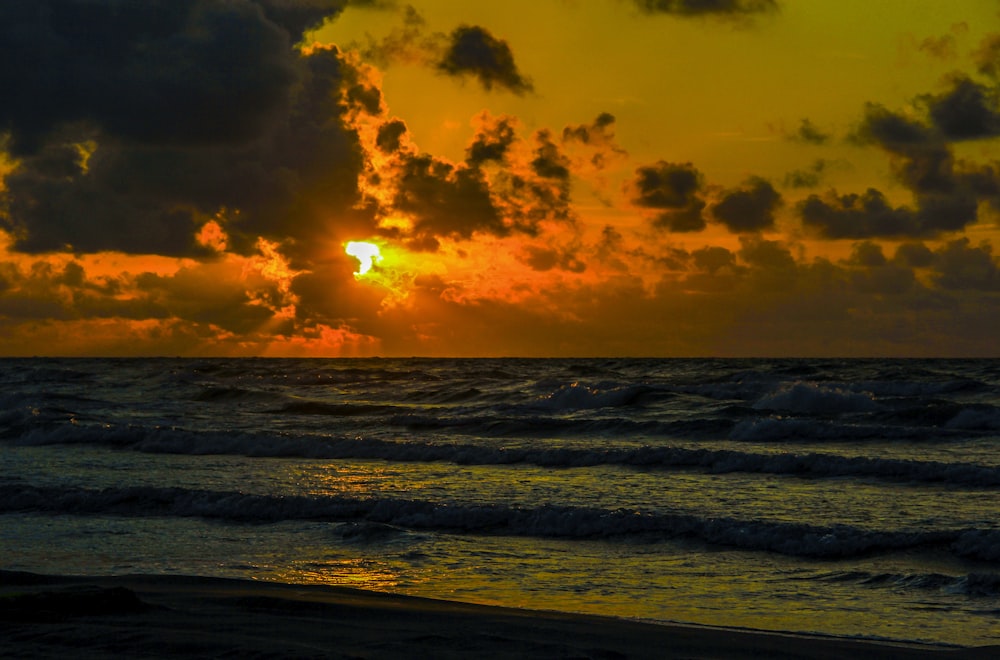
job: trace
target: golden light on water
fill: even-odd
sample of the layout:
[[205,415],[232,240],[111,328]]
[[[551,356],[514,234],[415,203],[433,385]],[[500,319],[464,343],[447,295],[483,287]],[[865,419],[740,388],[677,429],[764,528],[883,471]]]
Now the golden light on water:
[[372,243],[357,241],[351,241],[346,244],[345,249],[347,254],[356,258],[359,262],[359,268],[355,274],[359,276],[364,275],[371,270],[375,262],[381,261],[382,257],[378,246]]

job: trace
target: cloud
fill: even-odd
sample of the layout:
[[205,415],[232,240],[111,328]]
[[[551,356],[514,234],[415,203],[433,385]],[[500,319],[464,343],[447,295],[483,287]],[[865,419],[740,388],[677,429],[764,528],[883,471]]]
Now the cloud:
[[641,208],[656,210],[660,212],[653,221],[654,226],[674,232],[701,231],[706,225],[702,212],[706,204],[700,193],[704,187],[703,175],[690,163],[671,163],[661,160],[653,165],[636,168],[634,179],[628,185],[632,203]]
[[484,28],[477,26],[462,25],[454,30],[449,36],[447,45],[442,57],[436,64],[439,71],[455,77],[472,76],[488,91],[496,87],[505,89],[519,95],[534,91],[531,81],[520,73],[515,63],[512,51],[506,41],[497,38]]
[[795,170],[786,174],[783,182],[786,187],[793,188],[814,188],[820,184],[822,175],[829,168],[829,162],[823,159],[816,159],[808,169]]
[[968,88],[957,78],[953,87],[943,95],[923,97],[929,116],[929,121],[889,110],[879,104],[868,104],[852,139],[861,144],[873,144],[890,153],[893,176],[913,194],[915,205],[891,207],[881,192],[870,187],[863,195],[851,194],[840,196],[833,192],[823,197],[812,195],[797,207],[804,223],[829,238],[904,237],[932,237],[945,232],[959,231],[977,220],[980,201],[996,204],[1000,190],[1000,171],[991,166],[976,166],[964,160],[956,160],[949,140],[964,138],[973,134],[980,136],[991,119],[979,112],[975,88]]
[[617,144],[614,132],[616,117],[610,113],[601,112],[591,124],[583,124],[564,127],[562,134],[562,141],[564,145],[578,145],[593,152],[590,158],[590,165],[598,170],[602,170],[610,164],[627,156],[627,152]]
[[404,122],[397,119],[395,119],[384,123],[379,126],[376,139],[376,145],[382,152],[393,152],[398,151],[401,147],[401,137],[406,134],[407,128]]
[[320,27],[324,21],[335,17],[348,7],[389,8],[395,3],[389,0],[253,0],[260,4],[268,18],[288,31],[293,43],[299,42],[307,31]]
[[974,202],[968,206],[963,198],[941,197],[928,198],[925,206],[917,209],[902,205],[892,206],[880,191],[870,188],[863,194],[850,193],[841,195],[832,190],[824,196],[813,194],[798,204],[797,209],[805,227],[816,231],[820,236],[831,239],[880,237],[885,238],[933,237],[945,231],[958,230],[975,219],[976,208]]
[[897,248],[893,259],[906,265],[912,268],[924,268],[930,266],[933,261],[933,254],[931,250],[922,243],[902,243]]
[[[285,28],[268,21],[257,3],[183,0],[175,3],[151,3],[149,10],[112,12],[105,2],[54,5],[51,12],[38,11],[37,29],[52,32],[72,16],[98,31],[77,46],[79,58],[52,56],[45,63],[50,80],[77,76],[57,102],[43,80],[7,80],[9,102],[1,108],[19,162],[5,177],[6,205],[0,212],[0,226],[12,234],[15,249],[27,252],[71,250],[81,253],[106,251],[204,257],[214,254],[194,238],[202,226],[223,210],[222,221],[236,251],[251,253],[258,236],[285,240],[303,250],[331,232],[331,217],[344,229],[370,227],[372,220],[359,206],[357,179],[365,159],[352,116],[381,111],[381,93],[365,71],[351,63],[335,48],[313,48],[303,54],[291,48]],[[17,113],[20,105],[37,107],[39,117],[28,120]],[[100,32],[128,26],[127,36]],[[82,61],[96,70],[78,73]],[[89,80],[97,90],[84,89]]]
[[745,16],[776,12],[779,8],[778,0],[633,0],[634,4],[642,11],[649,14],[661,13],[686,17],[691,16]]
[[396,190],[392,203],[392,208],[413,218],[413,236],[424,240],[424,244],[436,248],[436,237],[470,238],[474,232],[485,232],[496,235],[505,235],[510,232],[493,202],[488,185],[480,169],[459,165],[455,165],[428,155],[407,155],[402,160],[397,173]]
[[979,48],[975,51],[974,56],[979,72],[995,79],[1000,79],[1000,33],[993,33],[984,37],[980,44]]
[[926,104],[929,117],[934,126],[949,140],[969,140],[994,137],[1000,134],[1000,88],[982,85],[963,75],[952,76],[949,89],[940,94],[922,96],[921,100]]
[[461,25],[449,34],[428,31],[426,19],[413,7],[407,4],[403,14],[403,25],[394,29],[380,40],[368,35],[365,43],[354,43],[349,47],[360,52],[362,57],[382,67],[396,63],[419,64],[431,66],[441,73],[456,78],[473,77],[485,90],[502,89],[521,95],[535,91],[532,82],[518,70],[512,50],[506,41],[496,37],[483,27],[472,25]]
[[574,273],[583,273],[586,269],[586,264],[571,250],[531,245],[524,247],[523,255],[519,256],[519,260],[534,270],[542,272],[557,269]]
[[734,233],[755,232],[774,228],[775,220],[774,214],[783,202],[780,193],[767,181],[758,177],[750,177],[740,188],[724,191],[720,199],[711,209],[712,215]]
[[411,5],[407,5],[403,11],[403,25],[394,29],[379,41],[367,34],[365,44],[356,43],[349,46],[353,49],[358,50],[366,60],[371,61],[384,68],[396,62],[411,63],[426,63],[440,57],[447,37],[442,33],[426,33],[426,19]]
[[477,117],[478,125],[476,133],[466,152],[466,161],[469,165],[477,167],[491,161],[498,163],[504,162],[513,145],[517,141],[516,128],[517,121],[514,117],[505,116],[494,118],[487,111]]
[[0,124],[10,132],[9,149],[18,156],[36,152],[50,133],[65,123],[84,122],[107,136],[151,144],[213,144],[243,142],[258,136],[287,108],[298,74],[292,44],[300,38],[304,29],[342,11],[347,2],[308,0],[180,0],[125,3],[108,0],[40,0],[32,3],[17,2],[0,4],[0,58],[18,65],[2,67],[0,81],[5,101],[0,107]]
[[949,34],[938,37],[928,37],[922,40],[917,46],[918,50],[926,53],[930,56],[942,60],[954,60],[957,56],[957,43],[954,35]]
[[950,242],[935,251],[932,267],[935,272],[935,282],[944,289],[957,290],[969,290],[1000,291],[1000,271],[994,258],[990,244],[984,244],[971,248],[969,238],[962,238]]
[[819,129],[812,121],[804,117],[801,121],[798,130],[790,137],[794,140],[811,144],[822,145],[827,143],[831,136]]

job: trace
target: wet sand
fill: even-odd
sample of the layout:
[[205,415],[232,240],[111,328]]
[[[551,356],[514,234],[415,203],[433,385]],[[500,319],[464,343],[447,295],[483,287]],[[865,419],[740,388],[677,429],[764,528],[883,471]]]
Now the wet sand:
[[172,576],[64,577],[0,571],[0,656],[13,658],[202,657],[377,658],[830,658],[923,658],[944,660],[1000,657],[1000,646],[974,649],[851,640],[831,637],[772,633],[674,624],[662,625],[604,617],[482,606],[333,587]]

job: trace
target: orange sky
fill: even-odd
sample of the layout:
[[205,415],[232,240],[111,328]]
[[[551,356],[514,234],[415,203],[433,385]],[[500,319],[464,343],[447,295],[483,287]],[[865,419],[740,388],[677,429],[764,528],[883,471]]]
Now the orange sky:
[[[996,0],[815,0],[567,0],[472,3],[459,0],[180,0],[123,5],[109,0],[54,0],[0,5],[0,55],[13,65],[0,73],[6,101],[0,109],[0,355],[532,356],[997,355],[1000,274],[993,248],[1000,239],[1000,6]],[[383,257],[364,275],[344,247],[352,240],[377,244]]]

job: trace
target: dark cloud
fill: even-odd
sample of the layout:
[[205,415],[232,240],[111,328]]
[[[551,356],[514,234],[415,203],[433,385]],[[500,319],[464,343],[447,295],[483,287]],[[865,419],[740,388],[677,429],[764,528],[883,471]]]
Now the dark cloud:
[[881,245],[868,241],[864,241],[853,245],[852,252],[849,262],[858,265],[866,267],[873,267],[886,265],[887,261]]
[[797,262],[787,245],[780,241],[772,241],[757,237],[740,237],[741,247],[738,253],[740,258],[749,265],[770,270],[793,272],[797,267]]
[[879,104],[869,102],[865,107],[862,120],[853,138],[863,144],[876,144],[893,153],[908,154],[912,149],[936,141],[929,128],[919,121],[892,111]]
[[922,243],[902,243],[897,248],[893,258],[894,260],[902,263],[912,268],[924,268],[930,266],[933,261],[933,253],[927,246]]
[[819,145],[827,143],[831,136],[821,130],[807,118],[803,118],[800,123],[798,130],[791,137],[796,140],[807,143]]
[[662,160],[653,165],[638,168],[635,172],[635,178],[630,185],[632,194],[632,203],[643,208],[656,210],[661,212],[652,222],[656,228],[676,232],[700,231],[705,228],[705,219],[702,213],[705,207],[705,200],[700,196],[704,186],[702,174],[690,163],[669,163]]
[[[193,142],[182,139],[164,141],[176,131],[151,127],[145,131],[107,133],[117,125],[103,121],[79,121],[46,130],[45,140],[23,155],[17,168],[5,177],[6,205],[0,212],[0,225],[14,236],[14,249],[30,252],[115,250],[124,252],[198,256],[208,252],[192,238],[197,226],[226,208],[225,227],[236,250],[250,252],[257,237],[310,239],[329,234],[331,216],[343,225],[370,222],[355,208],[359,200],[357,177],[364,163],[357,133],[347,125],[347,113],[370,111],[378,93],[361,72],[344,62],[336,48],[313,49],[308,55],[296,55],[285,42],[280,52],[270,53],[295,74],[295,88],[284,91],[283,110],[264,122],[255,109],[241,104],[230,108],[232,124],[256,125],[254,138]],[[233,20],[239,22],[249,13],[264,21],[258,6],[236,2],[210,5],[213,13],[234,7]],[[207,109],[207,128],[191,129],[187,137],[209,131],[220,119]],[[173,105],[173,96],[164,95],[157,117]],[[220,64],[207,60],[201,68],[210,72]],[[241,122],[240,112],[249,113],[255,119]],[[193,124],[201,115],[196,113],[184,120]],[[310,241],[302,240],[297,244],[305,250]],[[117,94],[128,95],[131,89],[123,88]],[[15,142],[20,128],[13,125]],[[149,72],[155,80],[162,72]]]
[[610,137],[609,130],[615,123],[616,119],[611,113],[604,112],[599,114],[592,124],[588,125],[580,125],[564,128],[562,137],[564,141],[575,140],[585,144],[607,141]]
[[875,265],[869,265],[849,271],[848,276],[848,283],[853,291],[864,294],[873,294],[879,296],[899,296],[907,293],[914,289],[918,284],[916,277],[911,269],[896,263],[884,263]]
[[343,10],[346,1],[290,0],[152,0],[140,3],[109,0],[16,0],[0,4],[0,58],[8,64],[0,69],[0,86],[5,96],[0,108],[0,125],[10,132],[9,148],[16,156],[36,152],[51,132],[64,123],[85,122],[106,136],[149,144],[211,144],[244,142],[260,135],[287,109],[298,74],[292,44],[300,38],[304,29]]
[[371,61],[381,67],[386,67],[396,62],[415,63],[425,63],[439,57],[448,37],[442,33],[427,33],[425,20],[413,6],[407,5],[403,12],[403,25],[394,29],[379,41],[368,35],[366,44],[351,44],[350,48],[358,50],[366,60]]
[[481,122],[471,143],[466,151],[466,162],[473,166],[479,166],[491,161],[498,163],[504,162],[511,147],[517,139],[514,123],[516,121],[511,117],[502,117],[496,118],[486,115],[481,115]]
[[308,30],[320,27],[324,21],[340,14],[347,6],[362,7],[390,7],[395,3],[382,0],[253,0],[260,4],[268,18],[288,31],[293,43],[299,42]]
[[515,63],[512,51],[506,41],[496,38],[483,27],[463,25],[457,28],[450,34],[447,46],[442,58],[437,64],[437,69],[451,76],[474,76],[486,90],[491,90],[495,87],[502,88],[519,95],[532,92],[533,88],[531,81],[520,73]]
[[659,160],[656,164],[637,168],[635,177],[629,185],[632,196],[632,203],[642,208],[657,210],[661,212],[653,222],[656,227],[675,232],[701,231],[706,225],[702,212],[706,204],[701,195],[704,186],[702,174],[690,163],[671,163]]
[[774,213],[782,205],[782,196],[768,181],[758,177],[751,177],[740,188],[723,192],[720,200],[712,208],[712,215],[731,231],[737,233],[756,232],[774,228],[775,219]]
[[805,226],[818,232],[822,236],[830,239],[883,237],[890,238],[935,236],[946,228],[935,225],[936,216],[923,214],[907,206],[892,206],[880,191],[870,188],[863,194],[851,194],[838,195],[832,191],[823,197],[813,194],[798,205],[798,211]]
[[660,13],[681,16],[744,16],[775,12],[779,7],[777,0],[633,0],[634,4],[642,11],[651,14]]
[[[400,166],[396,182],[398,187],[393,202],[394,209],[410,216],[414,222],[413,238],[456,237],[469,239],[475,231],[499,235],[507,235],[510,230],[505,224],[493,202],[488,184],[480,169],[454,165],[427,155],[406,156]],[[423,241],[424,245],[436,248],[436,241]]]
[[693,264],[699,269],[714,274],[724,268],[733,269],[736,264],[736,259],[734,254],[729,250],[723,247],[715,246],[706,246],[691,253]]
[[951,60],[957,58],[957,41],[954,34],[950,34],[939,37],[928,37],[922,40],[917,46],[919,50],[926,53],[932,57],[943,60]]
[[974,55],[978,70],[982,73],[995,79],[1000,79],[1000,32],[985,36]]
[[382,152],[394,152],[399,150],[401,146],[401,138],[407,131],[407,127],[403,121],[397,119],[384,123],[378,128],[376,140],[376,145]]
[[959,290],[976,290],[995,291],[1000,290],[1000,271],[994,258],[989,244],[972,247],[968,238],[962,238],[950,242],[934,252],[934,258],[932,267],[935,272],[935,282],[944,289]]
[[991,88],[975,82],[966,76],[956,76],[951,81],[950,88],[941,94],[923,96],[922,100],[927,106],[928,114],[934,126],[949,140],[964,140],[994,137],[1000,134],[1000,100],[997,88]]
[[536,138],[538,142],[538,146],[535,152],[536,157],[531,162],[532,170],[540,177],[550,179],[568,180],[570,176],[569,166],[570,162],[561,152],[558,147],[552,140],[551,134],[545,130],[537,132]]
[[596,150],[590,158],[590,164],[599,170],[604,169],[612,160],[628,155],[626,151],[616,144],[614,129],[616,118],[611,113],[603,112],[598,115],[592,123],[565,127],[562,133],[562,143],[567,144],[578,144]]
[[808,169],[795,170],[786,174],[784,180],[784,186],[792,188],[814,188],[820,184],[823,173],[827,170],[829,163],[823,159],[816,159]]
[[558,269],[576,273],[583,273],[586,269],[586,265],[572,251],[562,250],[554,248],[528,245],[525,249],[524,255],[519,259],[534,270],[539,271],[546,271]]
[[[997,173],[992,167],[975,167],[964,161],[956,161],[948,140],[956,138],[959,131],[980,132],[985,126],[974,102],[975,93],[964,89],[960,81],[946,95],[924,98],[934,121],[929,123],[891,111],[879,105],[869,103],[853,139],[862,144],[874,144],[887,151],[892,157],[892,170],[895,178],[913,193],[915,206],[890,208],[881,192],[870,189],[863,195],[828,196],[824,200],[813,194],[800,208],[804,222],[820,229],[822,234],[832,237],[931,237],[943,232],[958,231],[976,220],[980,201],[996,202]],[[978,117],[977,124],[971,123],[969,117]]]

